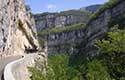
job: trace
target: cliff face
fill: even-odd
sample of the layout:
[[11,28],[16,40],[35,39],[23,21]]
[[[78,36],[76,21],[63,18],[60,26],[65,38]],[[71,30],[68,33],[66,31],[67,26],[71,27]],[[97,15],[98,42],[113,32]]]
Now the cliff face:
[[67,54],[73,54],[75,50],[76,53],[78,51],[76,47],[76,46],[81,44],[84,38],[84,30],[80,29],[82,30],[77,30],[69,32],[65,32],[56,34],[53,34],[48,36],[48,41],[47,39],[48,43],[48,52],[50,55],[54,53],[63,53],[61,54],[67,53],[65,54],[69,53]]
[[[73,10],[65,11],[58,13],[48,13],[38,14],[34,15],[37,29],[38,33],[40,31],[48,30],[46,29],[61,28],[59,29],[66,27],[68,24],[68,26],[71,25],[79,23],[87,23],[89,19],[89,17],[93,11],[94,12],[98,10],[97,9],[101,6],[93,5],[94,9],[90,9],[92,8],[91,6],[84,8],[82,8],[78,10]],[[46,37],[47,37],[48,48],[48,52],[49,54],[58,53],[66,53],[71,54],[75,51],[76,52],[78,51],[76,47],[81,44],[84,39],[85,36],[84,35],[85,30],[81,28],[82,29],[77,30],[67,31],[51,34],[53,33],[49,33]],[[42,36],[38,36],[41,38],[42,38]]]
[[22,54],[26,51],[36,51],[38,48],[39,47],[36,35],[36,31],[34,27],[34,21],[30,13],[31,12],[26,11],[25,4],[24,6],[24,1],[22,0],[0,0],[0,55],[3,56],[11,55]]
[[35,20],[37,29],[39,31],[43,29],[45,29],[57,27],[62,27],[73,24],[80,23],[87,23],[89,19],[88,18],[90,14],[90,13],[86,11],[74,10],[68,10],[70,11],[66,11],[58,13],[48,13],[38,14],[34,15]]
[[[88,22],[90,13],[89,12],[84,10],[85,11],[81,10],[83,11],[77,10],[68,10],[70,11],[65,11],[58,13],[48,13],[38,14],[34,15],[35,20],[37,29],[38,32],[42,30],[42,31],[47,29],[58,28],[64,28],[66,26],[72,25],[78,23],[86,23]],[[75,47],[76,47],[76,45],[80,44],[83,39],[84,34],[83,29],[79,30],[67,31],[46,35],[47,39],[46,42],[47,40],[48,52],[49,54],[58,53],[66,53],[71,54],[74,52],[72,51],[77,51]],[[42,38],[44,37],[40,36],[38,37]]]
[[96,5],[91,5],[87,7],[83,8],[85,7],[79,9],[82,10],[86,10],[90,12],[91,13],[95,13],[98,9],[99,11],[99,8],[103,5],[98,4]]
[[90,14],[95,12],[102,6],[100,5],[93,5],[91,6],[90,6],[78,9],[79,10],[73,10],[63,11],[59,13],[49,13],[35,14],[34,16],[36,24],[37,30],[39,31],[43,29],[51,28],[56,27],[62,27],[68,25],[79,23],[87,23],[89,19],[89,16],[92,15]]
[[89,24],[88,22],[88,27],[86,29],[86,39],[87,43],[85,47],[86,50],[88,54],[92,54],[96,53],[96,51],[95,53],[96,49],[94,49],[93,45],[95,40],[98,39],[99,39],[103,38],[110,28],[117,24],[121,26],[120,28],[123,28],[125,25],[125,13],[124,15],[125,11],[125,1],[123,0],[119,0],[115,5],[107,9],[99,15],[94,19],[90,20]]
[[[49,34],[48,37],[48,51],[50,54],[53,53],[68,53],[72,54],[73,53],[77,53],[78,49],[77,51],[77,46],[80,44],[81,44],[82,52],[84,52],[88,55],[92,55],[92,56],[96,54],[97,53],[97,49],[94,46],[95,40],[104,38],[106,35],[106,34],[110,29],[112,27],[117,24],[121,26],[120,28],[124,28],[125,24],[125,1],[123,0],[119,0],[117,3],[107,9],[106,9],[95,18],[90,20],[88,23],[88,24],[84,30],[80,30],[60,33],[56,34]],[[77,34],[81,34],[81,35],[79,38]],[[66,43],[70,42],[69,43],[71,44],[64,44]],[[76,43],[75,41],[79,42],[80,43]],[[74,42],[71,42],[73,41],[74,39]],[[66,47],[67,46],[69,47]]]

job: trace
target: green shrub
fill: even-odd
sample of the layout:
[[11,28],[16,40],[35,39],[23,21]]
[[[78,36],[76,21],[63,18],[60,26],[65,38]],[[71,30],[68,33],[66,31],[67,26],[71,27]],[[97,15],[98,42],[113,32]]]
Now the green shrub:
[[124,66],[125,62],[125,57],[124,59],[125,55],[125,30],[115,29],[112,30],[112,31],[108,33],[108,37],[105,41],[105,39],[101,40],[99,40],[95,43],[97,43],[97,46],[101,51],[104,55],[103,57],[107,65],[108,69],[109,72],[112,77],[118,80],[122,79],[120,78],[125,78],[125,64]]
[[56,54],[58,55],[53,55],[48,57],[48,66],[49,66],[47,70],[47,73],[45,74],[41,74],[43,73],[35,68],[29,68],[29,70],[32,74],[31,80],[80,80],[80,77],[81,73],[74,67],[72,67],[68,66],[69,58],[69,56],[64,54]]
[[98,60],[94,60],[90,62],[89,62],[87,66],[88,67],[87,72],[87,76],[86,74],[87,80],[111,80],[109,73],[107,72],[107,68],[103,63],[105,62]]
[[38,36],[38,41],[40,45],[40,46],[44,46],[45,44],[45,40],[39,37]]
[[98,46],[102,51],[104,53],[108,53],[108,55],[112,54],[116,54],[116,53],[120,54],[125,52],[125,30],[123,30],[117,29],[116,31],[116,29],[114,30],[113,31],[108,33],[108,39],[106,40],[98,40],[97,42]]
[[28,68],[29,70],[32,74],[31,78],[30,76],[31,80],[55,80],[55,75],[53,71],[50,67],[48,67],[47,72],[46,74],[41,72],[41,71],[34,67],[30,67]]
[[110,9],[117,5],[118,4],[124,0],[109,0],[109,2],[108,2],[101,7],[96,13],[90,16],[90,19],[91,21],[95,19],[100,15],[102,14],[100,13],[102,13],[108,9]]
[[65,80],[67,77],[66,72],[68,69],[68,56],[62,55],[53,55],[49,57],[48,61],[49,65],[53,70],[55,74],[55,79],[58,80]]
[[44,75],[43,77],[43,75],[40,71],[35,68],[31,67],[28,68],[29,70],[32,74],[31,78],[30,76],[31,80],[46,80],[45,77]]

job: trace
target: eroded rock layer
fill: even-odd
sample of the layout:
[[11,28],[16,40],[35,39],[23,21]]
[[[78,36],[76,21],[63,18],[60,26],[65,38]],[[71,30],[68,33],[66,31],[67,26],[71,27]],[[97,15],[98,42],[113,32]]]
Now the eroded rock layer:
[[101,13],[98,15],[97,16],[95,19],[91,19],[88,24],[88,27],[86,29],[86,38],[87,42],[86,40],[87,43],[85,47],[85,49],[87,53],[92,55],[93,54],[97,53],[97,51],[94,47],[95,40],[104,38],[106,34],[110,29],[111,28],[116,25],[117,25],[121,26],[119,28],[123,29],[125,25],[125,1],[123,0],[118,0],[116,3],[107,9],[106,9]]
[[34,21],[31,14],[29,13],[31,12],[26,11],[26,6],[25,8],[24,0],[0,0],[0,55],[3,56],[11,55],[22,54],[26,51],[35,51],[37,50],[39,45],[38,44],[38,43],[36,35],[36,31],[34,25]]
[[58,13],[50,13],[36,14],[34,16],[36,24],[36,27],[38,31],[45,29],[47,29],[57,27],[64,27],[65,26],[74,24],[79,23],[87,23],[87,22],[89,19],[88,18],[90,14],[90,12],[77,10],[68,10],[70,11],[65,11]]

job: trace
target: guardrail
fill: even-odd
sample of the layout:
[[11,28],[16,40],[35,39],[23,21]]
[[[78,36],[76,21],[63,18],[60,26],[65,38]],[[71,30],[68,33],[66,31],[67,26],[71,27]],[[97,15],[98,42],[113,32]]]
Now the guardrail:
[[23,60],[24,60],[25,56],[22,58],[17,60],[7,64],[4,70],[4,80],[16,80],[13,75],[12,70],[12,68],[13,64],[14,64]]
[[30,75],[27,68],[29,66],[33,66],[34,62],[35,64],[34,60],[36,56],[35,55],[37,54],[28,54],[26,55],[22,58],[14,61],[6,65],[5,69],[4,70],[4,80],[30,80],[28,79]]

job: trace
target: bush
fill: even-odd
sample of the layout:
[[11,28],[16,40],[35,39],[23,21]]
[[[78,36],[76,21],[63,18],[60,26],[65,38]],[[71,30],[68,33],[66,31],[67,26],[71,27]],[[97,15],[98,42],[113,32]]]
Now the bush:
[[110,9],[117,5],[118,4],[124,0],[109,0],[109,2],[108,2],[101,7],[96,13],[90,16],[90,19],[91,21],[95,19],[102,13],[108,9]]
[[32,74],[31,78],[30,76],[31,80],[55,80],[55,77],[53,72],[51,68],[48,67],[47,72],[46,74],[41,72],[41,71],[33,67],[30,67],[28,68],[29,70]]
[[110,75],[114,78],[118,80],[122,79],[120,78],[125,78],[125,64],[124,66],[125,62],[125,57],[124,59],[125,55],[125,30],[115,29],[112,30],[112,31],[108,33],[108,37],[107,39],[99,40],[95,43],[97,43],[97,47],[101,50],[101,52],[105,55],[103,56],[108,68]]
[[31,80],[80,80],[80,77],[81,73],[74,67],[72,67],[68,66],[69,58],[69,56],[67,55],[62,54],[59,54],[55,55],[49,56],[48,61],[48,66],[49,66],[47,70],[47,73],[45,74],[41,74],[43,73],[35,68],[29,68],[29,70],[32,74]]
[[90,62],[89,62],[87,66],[88,67],[87,72],[87,76],[86,74],[87,80],[111,80],[109,73],[107,72],[107,68],[103,63],[105,62],[98,60],[94,60]]
[[41,47],[43,47],[45,44],[45,40],[39,37],[38,36],[38,41]]

